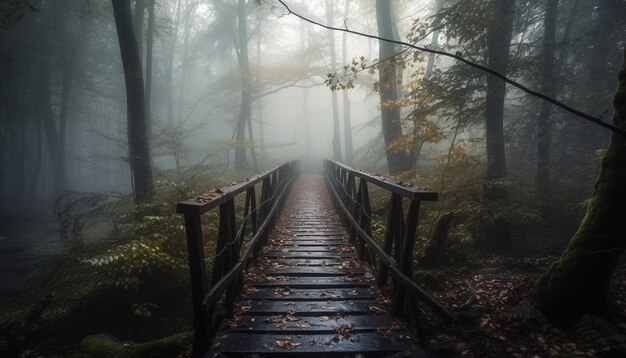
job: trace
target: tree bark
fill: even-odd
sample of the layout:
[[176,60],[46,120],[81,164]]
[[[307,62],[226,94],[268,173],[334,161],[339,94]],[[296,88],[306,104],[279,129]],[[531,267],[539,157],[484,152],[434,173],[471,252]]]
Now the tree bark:
[[146,0],[136,0],[135,5],[135,9],[133,23],[135,33],[136,41],[137,39],[138,50],[140,54],[140,59],[143,52],[143,23],[145,14]]
[[[424,74],[424,79],[430,79],[434,67],[435,57],[435,53],[429,53],[427,63]],[[439,23],[434,23],[433,25],[435,28],[432,34],[430,48],[433,49],[438,49],[439,47],[438,40],[440,31],[439,27]],[[442,0],[436,0],[435,5],[435,16],[440,12],[443,5]]]
[[[264,111],[263,98],[259,98],[255,101],[258,109],[258,135],[258,144],[260,148],[260,161],[261,165],[265,161],[266,157],[264,135]],[[257,61],[257,68],[261,69],[262,57],[261,45],[263,36],[263,32],[260,23],[257,32],[257,41],[256,45]]]
[[176,0],[176,14],[174,19],[174,23],[173,32],[170,49],[168,56],[166,67],[166,89],[166,100],[168,120],[169,123],[173,123],[174,119],[173,106],[174,106],[173,102],[174,98],[173,91],[173,82],[174,60],[174,56],[176,52],[176,48],[178,40],[178,26],[180,18],[180,13],[182,5],[182,0]]
[[184,12],[184,17],[183,24],[184,22],[183,37],[183,47],[181,65],[181,73],[178,97],[178,107],[177,116],[178,120],[182,120],[182,113],[183,113],[185,89],[187,85],[188,69],[189,43],[189,39],[191,31],[192,19],[193,12],[195,9],[195,5],[190,5],[187,1],[187,6]]
[[[342,90],[343,108],[344,141],[345,153],[345,162],[351,166],[353,163],[353,145],[352,132],[350,106],[351,106],[348,91],[350,90]],[[349,63],[347,56],[347,33],[344,32],[342,36],[342,61],[344,65]],[[344,18],[347,19],[349,15],[350,0],[345,0],[344,7]]]
[[[339,117],[337,91],[331,91],[332,114],[333,124],[333,135],[332,139],[333,159],[338,161],[342,160],[341,150]],[[336,55],[334,31],[327,31],[328,36],[331,65],[330,72],[335,72],[336,68]],[[329,26],[333,26],[334,8],[332,0],[326,0],[325,9],[327,22]]]
[[[626,165],[626,138],[620,134],[612,133],[610,141],[602,162],[601,167],[586,214],[564,253],[539,279],[534,286],[533,295],[538,307],[549,320],[558,325],[571,325],[584,314],[600,314],[606,312],[609,283],[619,258],[625,247],[624,233],[626,232],[626,221],[623,216],[626,211]],[[612,120],[613,125],[620,127],[626,124],[626,50],[623,64],[619,76],[619,85],[613,101],[614,110]]]
[[152,112],[151,108],[152,92],[152,80],[153,54],[154,32],[155,13],[154,12],[155,0],[148,0],[148,24],[147,28],[146,61],[145,95],[146,113],[146,119],[149,139],[151,138],[152,130]]
[[[389,106],[385,104],[398,98],[398,91],[395,83],[397,76],[397,71],[394,65],[386,64],[384,60],[394,55],[394,44],[383,41],[379,41],[379,57],[382,62],[379,68],[379,80],[382,127],[385,146],[388,169],[391,174],[398,174],[407,171],[411,169],[408,153],[402,150],[393,150],[389,148],[394,142],[402,137],[402,129],[400,121],[400,110],[398,106]],[[385,0],[376,0],[376,10],[378,31],[378,35],[383,38],[393,38],[391,11],[389,1]]]
[[[250,169],[246,157],[245,133],[247,124],[251,119],[251,109],[252,99],[250,91],[250,78],[249,59],[248,46],[247,23],[247,7],[246,0],[239,0],[238,7],[238,60],[240,72],[242,89],[241,100],[241,105],[236,129],[235,164],[234,162],[235,170],[241,170]],[[252,145],[251,151],[255,151]]]
[[[495,76],[487,75],[486,112],[486,135],[487,157],[487,167],[486,180],[492,180],[507,176],[505,149],[503,124],[504,108],[504,101],[506,93],[506,83]],[[509,59],[509,49],[511,41],[515,6],[515,0],[493,0],[494,11],[491,25],[489,29],[487,41],[487,63],[489,68],[506,76]]]
[[115,20],[125,80],[127,105],[127,127],[130,167],[133,178],[134,191],[136,203],[142,203],[151,199],[154,193],[152,171],[145,112],[144,86],[141,62],[132,22],[129,0],[112,0]]
[[62,182],[63,178],[61,174],[62,163],[61,162],[61,151],[59,145],[59,140],[57,127],[54,118],[52,108],[50,88],[51,87],[50,72],[48,68],[42,68],[39,76],[38,85],[40,118],[43,125],[43,131],[48,150],[49,156],[52,166],[53,179],[51,182],[51,192],[52,196],[56,196],[60,194],[63,186]]
[[[537,169],[535,182],[537,189],[541,196],[542,216],[545,218],[548,213],[548,205],[550,201],[550,157],[551,125],[549,121],[552,109],[552,105],[546,101],[542,101],[539,115],[537,121]],[[544,23],[544,29],[543,70],[542,76],[543,80],[542,87],[543,93],[552,98],[556,97],[555,41],[558,0],[547,0],[546,5]]]
[[[308,88],[302,88],[302,106],[304,127],[305,143],[305,158],[311,158],[312,155],[311,144],[310,121],[308,100],[309,90]],[[309,38],[306,33],[306,28],[304,23],[301,23],[300,30],[301,46],[301,50],[304,54],[309,44]]]

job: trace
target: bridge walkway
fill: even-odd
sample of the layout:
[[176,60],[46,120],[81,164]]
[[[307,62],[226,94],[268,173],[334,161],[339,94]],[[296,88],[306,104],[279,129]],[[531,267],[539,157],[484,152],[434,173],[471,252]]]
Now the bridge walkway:
[[349,240],[349,234],[343,226],[320,176],[309,175],[297,178],[265,246],[261,248],[256,264],[244,274],[243,288],[234,303],[234,313],[220,328],[206,357],[238,357],[307,356],[324,357],[422,356],[416,339],[404,322],[390,315],[390,300],[377,288],[374,276],[366,262],[359,261],[356,248]]

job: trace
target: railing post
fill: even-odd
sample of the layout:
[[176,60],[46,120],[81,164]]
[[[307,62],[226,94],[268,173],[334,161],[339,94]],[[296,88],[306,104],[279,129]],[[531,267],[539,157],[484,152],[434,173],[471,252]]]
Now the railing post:
[[[365,179],[361,178],[359,182],[359,193],[358,198],[360,206],[359,210],[360,212],[360,227],[371,237],[371,206],[370,202],[367,182]],[[359,256],[360,260],[365,259],[365,246],[364,241],[362,238],[359,242]]]
[[[383,250],[387,255],[391,255],[392,248],[395,241],[396,247],[396,255],[398,252],[398,241],[400,240],[402,231],[403,212],[402,207],[402,196],[396,193],[392,193],[389,206],[390,204],[389,214],[387,222],[387,230],[383,245]],[[377,284],[381,287],[385,287],[387,283],[388,273],[388,269],[386,266],[382,265],[379,270],[377,278]],[[395,258],[397,262],[397,257],[395,257]]]
[[[227,222],[228,227],[227,232],[229,239],[226,243],[227,247],[225,252],[226,258],[225,266],[223,272],[226,273],[232,269],[239,258],[240,254],[240,245],[241,241],[238,239],[242,238],[245,233],[245,226],[242,228],[241,237],[238,236],[236,225],[236,220],[234,199],[230,199],[224,204],[228,219]],[[230,317],[234,312],[234,299],[240,287],[241,280],[238,278],[232,282],[227,291],[225,300],[227,313]]]
[[270,197],[271,186],[271,182],[269,177],[265,177],[262,182],[261,195],[261,203],[259,204],[260,208],[260,221],[264,221],[267,217],[269,204],[268,201]]
[[249,211],[250,217],[251,229],[253,234],[256,234],[257,230],[257,225],[258,211],[256,203],[256,191],[254,185],[247,190],[247,194],[246,194],[250,199],[250,213]]
[[202,303],[208,288],[207,283],[204,252],[204,245],[203,241],[200,214],[197,210],[193,211],[186,211],[184,214],[189,264],[191,287],[192,302],[194,315],[193,320],[194,331],[193,348],[192,357],[202,357],[210,342],[209,329],[207,318],[207,313]]
[[[276,194],[278,191],[278,171],[275,171],[272,175],[272,196],[276,196]],[[273,204],[273,199],[272,202]]]
[[[416,239],[417,225],[419,214],[420,204],[420,200],[411,200],[409,206],[406,222],[406,228],[402,240],[403,244],[399,252],[399,258],[398,265],[401,272],[410,278],[412,278],[412,260],[414,245]],[[402,285],[396,285],[394,291],[394,297],[392,305],[392,315],[397,316],[402,314],[404,306],[406,292],[406,288]]]

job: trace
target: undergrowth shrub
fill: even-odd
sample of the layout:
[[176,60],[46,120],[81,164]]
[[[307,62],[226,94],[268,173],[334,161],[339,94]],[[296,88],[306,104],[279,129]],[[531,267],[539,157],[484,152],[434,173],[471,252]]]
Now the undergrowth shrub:
[[[154,287],[186,287],[188,279],[186,238],[183,217],[174,211],[177,202],[195,197],[218,186],[225,180],[215,179],[206,168],[190,168],[181,175],[160,172],[155,183],[155,196],[150,202],[135,206],[130,195],[106,193],[68,194],[56,202],[55,209],[63,231],[61,236],[72,258],[59,273],[55,285],[79,300],[104,291],[119,290],[136,292],[135,297],[142,296],[148,301]],[[217,210],[211,210],[203,222],[204,237],[217,237]],[[89,245],[86,236],[91,234],[86,228],[96,225],[106,226],[106,239]],[[151,310],[157,308],[154,303],[133,303],[135,314],[146,317],[151,315]],[[207,258],[211,256],[214,247],[206,239]]]

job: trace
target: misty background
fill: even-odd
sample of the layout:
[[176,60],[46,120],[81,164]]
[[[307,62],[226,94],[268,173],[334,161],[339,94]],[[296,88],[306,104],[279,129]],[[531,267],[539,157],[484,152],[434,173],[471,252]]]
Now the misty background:
[[[440,265],[469,265],[492,254],[544,259],[541,271],[568,247],[588,208],[596,207],[591,198],[611,136],[610,122],[620,125],[612,105],[626,40],[626,2],[622,0],[376,0],[278,0],[13,0],[0,2],[0,261],[0,321],[36,300],[32,292],[54,291],[58,322],[83,322],[73,315],[77,306],[94,313],[96,298],[128,296],[124,312],[102,309],[102,316],[134,316],[133,327],[146,327],[145,316],[156,315],[163,321],[183,315],[173,307],[188,307],[187,297],[165,300],[188,290],[187,261],[182,218],[175,213],[175,203],[245,179],[288,160],[300,159],[303,172],[319,174],[324,157],[439,193],[439,201],[422,210],[416,257],[423,255],[437,228],[445,223]],[[103,318],[101,325],[89,329],[135,339],[150,339],[172,333],[159,324],[139,338]],[[380,224],[373,230],[383,237],[389,197],[373,193],[372,200]],[[63,354],[77,346],[79,329],[69,333]],[[205,236],[215,237],[217,217],[211,216]],[[514,83],[487,74],[481,66],[494,70]],[[530,93],[535,90],[554,100],[561,108]],[[160,282],[171,283],[171,293],[162,293]],[[609,278],[618,263],[622,247],[615,255]],[[188,328],[190,322],[181,320],[175,328]],[[611,196],[595,198],[602,205]],[[136,250],[143,256],[122,256]],[[395,41],[380,41],[365,34]],[[335,26],[334,32],[319,25]]]

